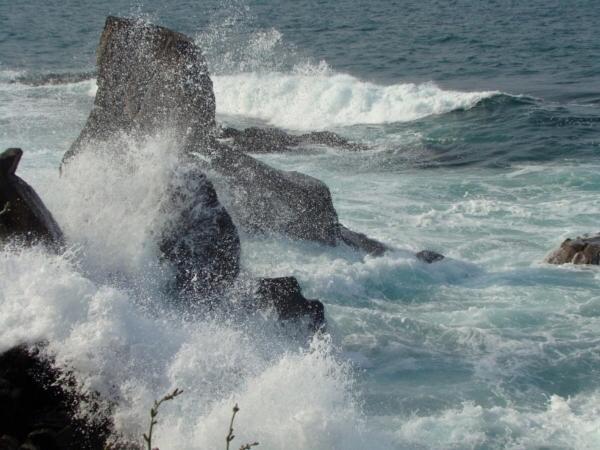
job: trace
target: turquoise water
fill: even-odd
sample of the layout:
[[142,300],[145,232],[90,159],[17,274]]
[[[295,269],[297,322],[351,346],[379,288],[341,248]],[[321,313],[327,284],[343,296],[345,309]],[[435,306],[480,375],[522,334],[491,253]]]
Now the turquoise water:
[[[189,394],[166,410],[159,443],[161,449],[219,448],[232,403],[240,403],[240,439],[260,439],[262,448],[343,449],[527,449],[600,448],[600,273],[596,268],[547,266],[542,259],[566,237],[597,230],[600,208],[600,41],[597,36],[600,5],[592,1],[475,2],[471,0],[402,2],[225,2],[27,2],[0,5],[0,147],[21,146],[26,152],[21,172],[47,202],[73,246],[68,254],[57,259],[37,249],[4,251],[0,256],[0,349],[22,340],[50,339],[59,364],[73,367],[84,385],[120,399],[114,422],[123,433],[137,435],[151,400],[177,385]],[[370,151],[350,154],[323,147],[306,148],[296,154],[260,156],[271,165],[312,175],[328,183],[342,223],[397,248],[382,258],[364,258],[344,248],[334,249],[272,237],[242,236],[245,271],[258,275],[297,275],[306,294],[325,301],[331,340],[313,342],[309,349],[258,319],[243,324],[180,316],[158,292],[161,281],[146,275],[156,262],[146,240],[165,171],[162,151],[170,143],[160,137],[130,147],[134,175],[99,158],[83,161],[70,179],[58,179],[58,162],[87,119],[95,90],[95,80],[58,86],[31,87],[19,81],[51,72],[79,73],[93,70],[93,54],[106,14],[139,15],[194,36],[207,54],[214,82],[219,120],[232,126],[275,125],[293,132],[327,128],[370,146]],[[425,248],[447,254],[447,260],[430,266],[418,262],[408,252]]]

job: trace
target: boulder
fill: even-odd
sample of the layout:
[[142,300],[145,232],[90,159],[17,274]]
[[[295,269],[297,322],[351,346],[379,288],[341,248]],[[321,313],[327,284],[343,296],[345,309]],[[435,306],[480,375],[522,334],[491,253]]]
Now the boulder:
[[217,292],[235,279],[239,273],[240,255],[240,242],[237,230],[229,214],[219,202],[217,195],[212,184],[196,163],[189,158],[184,158],[175,171],[166,190],[166,201],[161,209],[167,219],[160,236],[159,246],[165,258],[175,266],[177,274],[177,289],[185,293],[204,294]]
[[260,306],[264,308],[273,307],[282,321],[306,321],[311,331],[315,332],[324,328],[325,324],[324,306],[320,301],[307,299],[303,296],[298,282],[295,277],[281,277],[277,278],[268,278],[260,279],[258,285],[257,294]]
[[297,239],[311,240],[331,245],[336,245],[339,235],[338,217],[333,205],[330,191],[324,183],[312,177],[296,172],[278,170],[252,157],[233,148],[221,147],[213,156],[210,167],[226,179],[217,185],[224,193],[224,198],[238,225],[250,233],[279,233]]
[[220,137],[224,139],[230,139],[233,145],[239,148],[243,151],[253,153],[279,153],[292,151],[299,146],[304,145],[326,145],[330,147],[339,148],[355,151],[360,150],[366,150],[365,146],[352,142],[335,133],[328,131],[311,132],[306,134],[296,135],[289,134],[277,128],[265,128],[251,127],[243,130],[239,130],[229,127],[222,129]]
[[215,101],[212,82],[209,76],[206,63],[199,49],[187,36],[159,26],[151,25],[141,21],[108,16],[97,51],[98,74],[97,79],[98,88],[93,108],[80,135],[63,157],[63,164],[88,144],[97,141],[105,141],[119,133],[148,135],[159,129],[168,128],[177,132],[182,139],[193,135],[196,143],[210,137],[215,127]]
[[600,265],[600,233],[592,236],[587,235],[573,239],[567,239],[561,244],[560,248],[555,251],[546,258],[546,262],[553,264],[565,264],[569,263],[576,264],[583,264]]
[[[75,381],[62,373],[54,367],[50,361],[42,356],[39,351],[22,346],[18,346],[0,354],[0,448],[36,448],[41,450],[104,449],[112,427],[109,419],[99,417],[92,423],[80,418],[76,410],[80,401],[90,401],[74,391]],[[70,384],[70,389],[63,389],[64,383]]]
[[64,244],[64,238],[60,228],[36,192],[23,180],[15,174],[17,168],[23,154],[22,149],[12,148],[0,154],[0,242],[4,242],[10,239],[15,239],[28,245],[40,242],[55,250],[62,248]]

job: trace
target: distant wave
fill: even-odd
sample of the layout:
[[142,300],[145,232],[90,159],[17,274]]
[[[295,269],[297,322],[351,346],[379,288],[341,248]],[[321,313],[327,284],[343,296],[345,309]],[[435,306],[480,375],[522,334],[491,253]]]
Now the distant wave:
[[229,75],[218,75],[213,77],[218,113],[224,115],[236,115],[256,118],[283,128],[301,130],[314,130],[361,124],[377,124],[412,121],[431,115],[447,113],[454,110],[471,108],[484,99],[500,95],[499,91],[467,92],[444,90],[430,82],[421,84],[406,83],[384,86],[361,80],[350,75],[326,71],[322,73],[244,73]]

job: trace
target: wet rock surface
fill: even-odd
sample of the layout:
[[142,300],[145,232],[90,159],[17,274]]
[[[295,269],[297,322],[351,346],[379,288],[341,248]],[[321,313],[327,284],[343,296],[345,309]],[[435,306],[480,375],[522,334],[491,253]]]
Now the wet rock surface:
[[0,243],[15,240],[28,246],[40,242],[55,250],[59,250],[64,244],[63,233],[51,214],[35,191],[23,180],[15,174],[23,154],[22,149],[12,148],[0,153]]
[[321,131],[298,135],[289,134],[282,130],[275,128],[265,128],[251,127],[243,130],[239,130],[230,127],[222,129],[220,138],[231,139],[233,145],[246,152],[255,153],[278,153],[296,151],[299,146],[308,145],[324,145],[335,148],[354,151],[365,150],[365,146],[360,144],[354,143],[333,132],[327,131]]
[[295,239],[309,240],[331,245],[343,242],[336,213],[329,190],[325,184],[307,175],[275,169],[246,154],[247,151],[265,151],[282,145],[288,147],[304,143],[323,144],[350,148],[356,145],[331,132],[315,132],[300,136],[290,135],[280,130],[251,128],[241,131],[226,129],[223,133],[239,143],[231,145],[219,144],[215,117],[215,99],[212,85],[201,50],[186,36],[168,29],[131,20],[108,17],[98,48],[98,88],[94,107],[82,132],[64,158],[64,162],[95,141],[102,141],[123,133],[145,135],[165,127],[177,130],[181,147],[176,151],[197,153],[203,155],[206,170],[210,170],[218,177],[223,177],[226,182],[215,182],[218,195],[229,200],[228,209],[235,223],[250,233],[279,233]]
[[553,264],[566,264],[570,263],[580,265],[600,265],[600,234],[588,235],[574,239],[566,239],[559,248],[546,258],[546,262]]
[[232,282],[238,275],[240,268],[240,240],[235,226],[229,214],[219,202],[214,187],[197,165],[187,159],[178,166],[167,189],[167,201],[161,212],[168,218],[160,238],[159,246],[162,253],[177,269],[177,289],[181,292],[191,294],[205,294],[217,292]]
[[215,101],[212,84],[205,61],[199,48],[186,36],[163,27],[148,24],[141,21],[108,16],[97,51],[98,76],[97,80],[98,88],[93,108],[81,134],[64,156],[63,163],[94,141],[105,141],[122,132],[143,135],[151,134],[165,127],[175,130],[182,140],[192,135],[196,143],[211,137],[215,124]]
[[25,346],[18,346],[0,354],[0,449],[67,450],[85,449],[100,450],[105,448],[105,444],[111,432],[110,420],[101,417],[92,423],[77,417],[77,406],[83,397],[60,386],[69,385],[74,388],[74,382],[55,369],[50,362],[35,349],[31,349]]
[[313,332],[324,328],[325,322],[324,305],[318,300],[314,300],[306,299],[303,295],[299,283],[295,277],[279,277],[277,278],[264,278],[259,280],[257,294],[260,303],[263,308],[273,307],[282,321],[295,321],[302,320],[307,321],[309,327]]

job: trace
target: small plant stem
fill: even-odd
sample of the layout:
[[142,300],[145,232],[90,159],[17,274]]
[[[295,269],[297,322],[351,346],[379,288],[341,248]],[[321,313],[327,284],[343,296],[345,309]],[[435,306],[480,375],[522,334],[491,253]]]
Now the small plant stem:
[[163,402],[172,400],[181,394],[183,391],[176,388],[172,393],[166,395],[158,401],[155,401],[153,406],[150,411],[150,417],[151,419],[148,433],[143,435],[143,437],[147,445],[147,450],[152,450],[152,439],[153,431],[154,427],[158,422],[156,418],[159,412],[159,408]]

